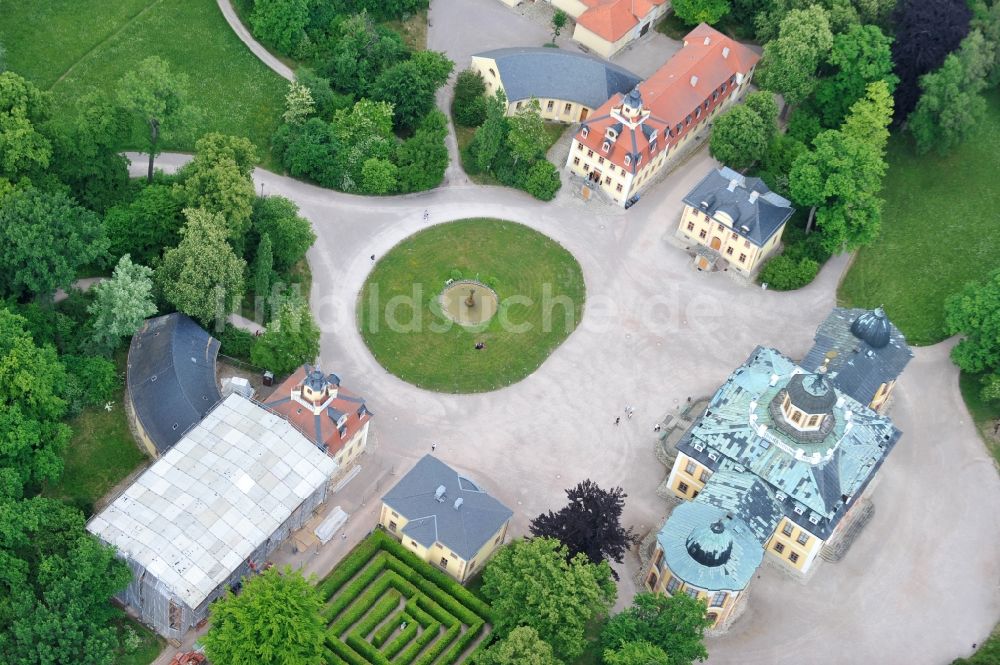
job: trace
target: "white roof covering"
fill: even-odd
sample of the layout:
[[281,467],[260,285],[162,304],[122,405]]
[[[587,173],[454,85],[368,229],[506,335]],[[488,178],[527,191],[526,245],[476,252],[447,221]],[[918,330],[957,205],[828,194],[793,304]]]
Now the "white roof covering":
[[328,481],[338,464],[316,447],[284,419],[234,393],[219,404],[109,506],[87,524],[88,530],[143,566],[191,608],[197,608],[222,582],[289,517],[306,498]]

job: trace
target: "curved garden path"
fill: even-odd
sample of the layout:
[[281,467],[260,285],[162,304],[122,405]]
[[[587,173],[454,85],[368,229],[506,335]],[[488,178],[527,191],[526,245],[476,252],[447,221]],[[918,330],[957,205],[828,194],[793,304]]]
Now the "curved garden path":
[[[681,197],[714,163],[702,150],[627,212],[583,205],[564,191],[553,204],[543,204],[510,189],[453,184],[430,192],[399,197],[361,197],[331,191],[257,169],[257,187],[293,199],[312,222],[319,238],[308,255],[313,275],[312,308],[322,329],[322,365],[366,396],[374,413],[380,443],[377,453],[398,475],[436,444],[439,457],[474,477],[515,510],[514,534],[522,534],[533,515],[564,503],[563,489],[589,476],[603,486],[621,485],[629,492],[624,520],[641,532],[657,528],[668,507],[654,492],[666,472],[654,458],[652,423],[691,397],[708,394],[759,344],[773,346],[800,358],[810,346],[815,328],[834,304],[836,285],[847,264],[845,256],[831,259],[814,283],[795,293],[778,293],[740,286],[723,275],[693,272],[686,255],[664,241],[676,222]],[[807,584],[765,564],[751,589],[747,610],[726,635],[708,640],[711,663],[811,663],[873,662],[946,663],[984,639],[999,615],[1000,479],[972,425],[957,388],[958,373],[948,358],[951,341],[919,349],[900,381],[891,415],[905,434],[883,468],[873,495],[876,514],[841,563],[820,565]],[[356,297],[376,257],[415,231],[444,221],[479,216],[513,219],[552,236],[574,253],[583,270],[589,296],[580,326],[533,375],[512,386],[485,395],[443,395],[418,389],[385,372],[366,349],[354,321]],[[391,476],[374,478],[368,468],[351,483],[373,498],[395,481]],[[634,594],[631,578],[639,562],[630,554],[623,568],[619,608]],[[172,170],[190,157],[170,154],[159,157],[159,167]],[[627,403],[635,408],[636,418],[612,425]]]
[[276,57],[262,45],[254,39],[249,31],[240,20],[230,0],[216,0],[219,8],[227,22],[242,42],[268,67],[282,77],[290,81],[296,79],[293,70]]

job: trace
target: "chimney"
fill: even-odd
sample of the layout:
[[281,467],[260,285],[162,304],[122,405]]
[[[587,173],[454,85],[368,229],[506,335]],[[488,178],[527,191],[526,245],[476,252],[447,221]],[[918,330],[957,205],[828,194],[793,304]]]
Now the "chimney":
[[704,45],[708,46],[711,42],[711,40],[709,36],[706,36],[704,40]]
[[755,190],[750,192],[749,199],[749,203],[751,203],[752,204],[756,202],[759,196],[759,192]]
[[697,75],[692,75],[690,81],[691,86],[694,87],[698,84],[698,79]]
[[443,502],[444,501],[446,489],[444,485],[437,486],[435,493],[435,500],[439,502]]
[[728,57],[730,51],[729,47],[724,47],[722,51],[722,56],[724,59]]
[[730,179],[728,187],[727,185],[727,190],[730,192],[734,192],[736,188],[738,185],[738,181],[735,179]]
[[457,512],[460,509],[464,502],[463,498],[460,497],[455,500],[454,504],[454,508]]

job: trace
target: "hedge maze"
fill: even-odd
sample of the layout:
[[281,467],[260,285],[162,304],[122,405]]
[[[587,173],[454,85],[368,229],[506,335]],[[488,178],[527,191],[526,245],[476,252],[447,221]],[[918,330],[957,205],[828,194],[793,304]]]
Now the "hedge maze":
[[477,640],[488,632],[491,616],[490,607],[444,573],[435,569],[417,558],[392,537],[379,529],[342,561],[318,587],[325,601],[323,616],[328,625],[326,662],[330,665],[450,665],[460,662]]

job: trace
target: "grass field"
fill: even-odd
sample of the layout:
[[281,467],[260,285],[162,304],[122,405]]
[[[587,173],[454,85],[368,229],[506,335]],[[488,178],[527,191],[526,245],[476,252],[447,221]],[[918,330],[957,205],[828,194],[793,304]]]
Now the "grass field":
[[119,644],[124,644],[123,639],[128,627],[134,631],[139,640],[138,646],[132,653],[127,653],[123,648],[119,648],[115,658],[115,665],[149,665],[159,654],[165,645],[165,641],[155,633],[129,617],[123,617],[117,624]]
[[326,662],[334,664],[408,665],[415,662],[424,665],[450,665],[467,661],[468,652],[489,629],[490,607],[442,572],[421,561],[385,532],[378,529],[338,565],[317,587],[324,602],[323,617],[328,626],[326,643],[329,653]]
[[[434,226],[401,242],[377,263],[359,297],[358,318],[361,332],[376,359],[389,371],[414,385],[442,392],[483,392],[509,385],[531,374],[580,322],[586,291],[581,270],[574,257],[555,241],[522,225],[495,219],[471,219]],[[481,332],[452,323],[441,314],[437,298],[455,269],[464,277],[494,282],[501,308]],[[482,351],[473,347],[481,340],[487,345]]]
[[936,343],[945,337],[943,304],[946,298],[967,282],[981,279],[990,271],[1000,266],[1000,227],[994,215],[1000,207],[1000,89],[988,95],[989,109],[985,120],[962,146],[949,156],[916,155],[907,137],[894,136],[889,143],[889,169],[882,192],[886,200],[881,236],[871,247],[861,249],[839,290],[839,300],[846,306],[869,307],[884,305],[890,317],[912,343],[922,345]]
[[975,425],[990,452],[1000,465],[1000,437],[992,431],[995,423],[1000,419],[1000,405],[993,403],[987,403],[980,399],[980,393],[982,388],[981,375],[962,372],[960,376],[959,386],[966,405],[973,419]]
[[46,496],[62,499],[81,508],[90,507],[116,484],[149,459],[137,448],[129,429],[121,397],[114,402],[111,412],[98,408],[89,408],[68,422],[74,433],[64,456],[65,469],[59,481],[45,489]]
[[[190,151],[196,138],[208,130],[249,137],[259,148],[266,165],[273,165],[269,152],[271,135],[280,120],[287,83],[256,59],[231,30],[215,3],[210,0],[39,0],[28,2],[0,0],[0,42],[8,49],[8,67],[54,93],[57,118],[61,109],[72,107],[76,98],[91,88],[110,94],[123,74],[147,56],[160,55],[177,71],[188,74],[190,98],[203,112],[202,122],[183,141],[164,136],[163,149]],[[137,135],[127,147],[142,148]]]

